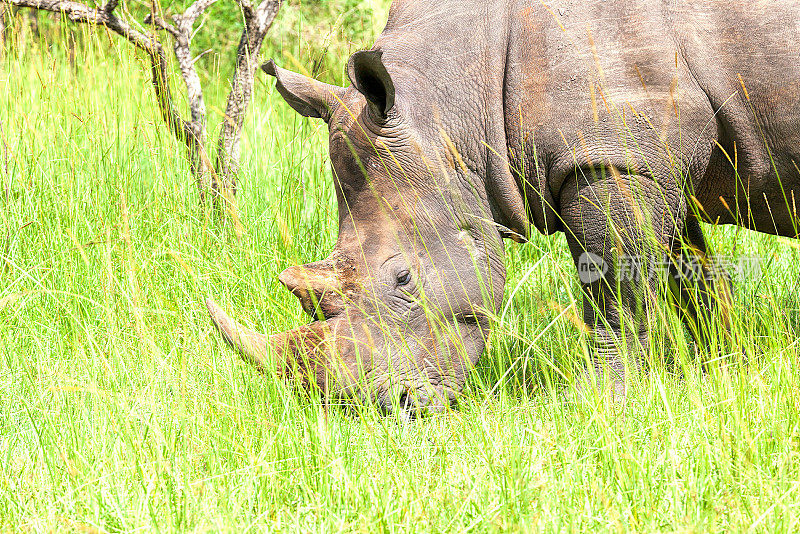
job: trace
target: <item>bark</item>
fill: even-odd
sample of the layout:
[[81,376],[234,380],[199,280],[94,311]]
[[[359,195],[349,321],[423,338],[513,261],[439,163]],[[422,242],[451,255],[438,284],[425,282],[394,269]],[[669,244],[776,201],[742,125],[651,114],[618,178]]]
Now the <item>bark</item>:
[[195,60],[191,53],[191,44],[194,23],[216,0],[198,0],[181,15],[172,15],[172,25],[153,12],[146,17],[144,22],[167,32],[172,36],[174,53],[186,87],[190,114],[190,120],[186,123],[191,137],[187,143],[192,173],[195,177],[202,203],[205,199],[206,193],[215,181],[215,170],[209,159],[206,148],[206,109],[199,76],[195,67]]
[[258,57],[263,41],[273,22],[281,5],[281,0],[263,0],[255,9],[249,0],[236,0],[242,11],[245,25],[237,51],[236,64],[218,142],[216,164],[219,176],[219,190],[223,200],[229,201],[235,197],[239,170],[240,144],[243,123],[252,94],[255,69],[258,65]]
[[2,58],[5,49],[6,39],[7,21],[6,23],[8,8],[4,2],[0,1],[0,58]]

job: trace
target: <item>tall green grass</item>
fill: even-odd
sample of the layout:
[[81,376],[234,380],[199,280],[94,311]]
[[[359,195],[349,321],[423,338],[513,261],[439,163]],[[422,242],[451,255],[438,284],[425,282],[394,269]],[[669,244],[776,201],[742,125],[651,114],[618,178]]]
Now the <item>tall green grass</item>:
[[[456,410],[408,423],[365,409],[358,416],[290,392],[282,383],[258,375],[224,345],[208,319],[202,299],[210,295],[260,331],[282,331],[307,321],[297,303],[277,282],[277,274],[288,266],[325,257],[336,239],[336,214],[323,124],[298,118],[279,98],[268,78],[259,77],[243,143],[242,240],[200,208],[186,161],[158,118],[141,60],[101,36],[88,36],[72,65],[62,44],[29,46],[0,62],[0,118],[9,166],[0,178],[0,528],[11,531],[423,531],[787,531],[800,529],[800,305],[797,243],[733,229],[705,227],[717,254],[761,256],[762,273],[736,278],[733,350],[699,355],[676,315],[664,306],[664,321],[653,333],[656,354],[679,365],[654,365],[647,379],[635,383],[626,407],[559,394],[586,344],[579,325],[581,294],[563,236],[536,237],[527,245],[507,245],[507,306],[501,310],[487,349]],[[223,83],[209,84],[211,105],[224,101]],[[368,44],[378,27],[365,30],[363,44]]]

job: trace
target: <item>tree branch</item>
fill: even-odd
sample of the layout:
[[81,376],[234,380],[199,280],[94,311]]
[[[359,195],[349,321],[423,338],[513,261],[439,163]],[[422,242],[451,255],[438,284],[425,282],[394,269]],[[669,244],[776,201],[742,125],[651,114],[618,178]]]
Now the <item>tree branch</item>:
[[202,14],[218,0],[197,0],[181,15],[177,15],[173,16],[173,20],[180,26],[176,19],[180,19],[183,23],[188,25],[189,31],[199,16]]
[[170,33],[176,39],[180,37],[180,32],[175,26],[162,18],[156,12],[151,12],[146,15],[143,21],[143,24],[152,25],[156,28]]
[[19,7],[26,7],[60,13],[71,21],[105,27],[118,34],[148,55],[151,65],[152,79],[160,112],[173,135],[188,148],[193,173],[198,183],[201,199],[207,189],[207,180],[211,180],[211,189],[218,194],[216,201],[223,201],[240,233],[234,198],[236,190],[241,133],[246,111],[252,96],[254,73],[258,64],[257,58],[264,40],[282,4],[282,0],[262,0],[255,8],[251,0],[233,0],[240,6],[245,26],[238,45],[236,62],[218,142],[215,165],[209,161],[205,145],[206,111],[200,81],[191,52],[194,23],[218,0],[197,0],[182,13],[173,15],[170,22],[164,19],[154,0],[150,15],[145,16],[144,23],[171,34],[175,54],[187,91],[191,119],[185,121],[175,108],[169,86],[169,70],[163,46],[155,34],[145,33],[115,13],[120,0],[108,0],[98,9],[74,0],[0,0],[0,7],[5,3]]
[[253,18],[253,8],[252,3],[248,0],[234,0],[240,8],[242,12],[246,22]]
[[193,26],[196,21],[216,0],[197,0],[182,14],[176,14],[171,17],[173,24],[162,19],[156,11],[154,3],[152,12],[146,16],[144,22],[166,31],[173,36],[173,48],[187,91],[187,96],[191,118],[186,126],[191,130],[195,143],[190,149],[190,154],[193,172],[197,180],[201,198],[208,187],[209,174],[213,179],[214,169],[208,157],[205,146],[206,118],[206,109],[201,84],[191,52],[191,42],[193,34]]
[[193,26],[196,20],[211,6],[218,0],[197,0],[182,14],[177,14],[172,16],[177,32],[174,36],[174,51],[186,86],[192,122],[202,126],[205,131],[205,124],[206,110],[200,80],[195,67],[195,62],[191,53],[191,42],[193,34]]
[[196,142],[190,125],[184,121],[174,107],[168,81],[167,61],[161,44],[156,37],[142,33],[125,20],[117,16],[114,12],[118,5],[118,0],[110,0],[99,8],[92,8],[82,3],[70,0],[4,0],[17,7],[26,7],[60,13],[74,22],[106,27],[123,37],[135,46],[148,54],[151,64],[152,78],[161,115],[175,137],[192,150]]

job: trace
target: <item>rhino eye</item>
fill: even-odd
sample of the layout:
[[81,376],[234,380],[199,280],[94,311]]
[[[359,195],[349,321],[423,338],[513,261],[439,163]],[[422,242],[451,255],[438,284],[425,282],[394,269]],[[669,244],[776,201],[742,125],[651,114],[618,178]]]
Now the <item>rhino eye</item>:
[[411,280],[411,274],[409,270],[404,270],[397,274],[397,285],[402,286],[407,285]]

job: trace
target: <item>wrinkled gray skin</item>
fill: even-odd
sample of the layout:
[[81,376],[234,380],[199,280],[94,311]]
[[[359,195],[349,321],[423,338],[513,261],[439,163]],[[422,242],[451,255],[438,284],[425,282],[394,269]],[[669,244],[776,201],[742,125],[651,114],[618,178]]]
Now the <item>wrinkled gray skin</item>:
[[[584,321],[592,329],[596,371],[610,380],[599,385],[624,394],[626,362],[620,355],[624,343],[635,354],[647,335],[647,287],[621,280],[614,267],[620,255],[703,259],[706,249],[699,220],[738,225],[783,236],[798,237],[795,202],[800,196],[800,72],[800,2],[660,2],[655,0],[555,1],[548,5],[537,1],[396,0],[391,9],[387,26],[371,50],[354,54],[347,67],[352,87],[332,87],[267,63],[264,70],[277,77],[278,90],[298,113],[327,121],[339,212],[339,239],[331,256],[322,262],[288,269],[279,278],[318,322],[268,338],[237,325],[210,301],[208,307],[227,339],[257,366],[269,366],[267,345],[273,345],[279,371],[332,394],[360,397],[389,409],[444,408],[462,389],[466,374],[483,352],[491,314],[501,306],[505,277],[502,236],[525,240],[534,228],[544,233],[564,231],[578,268],[584,251],[593,253],[610,267],[601,279],[585,284]],[[699,312],[728,304],[710,295],[728,295],[727,281],[708,272],[674,278],[690,322]],[[691,286],[701,284],[701,298],[691,301]]]

